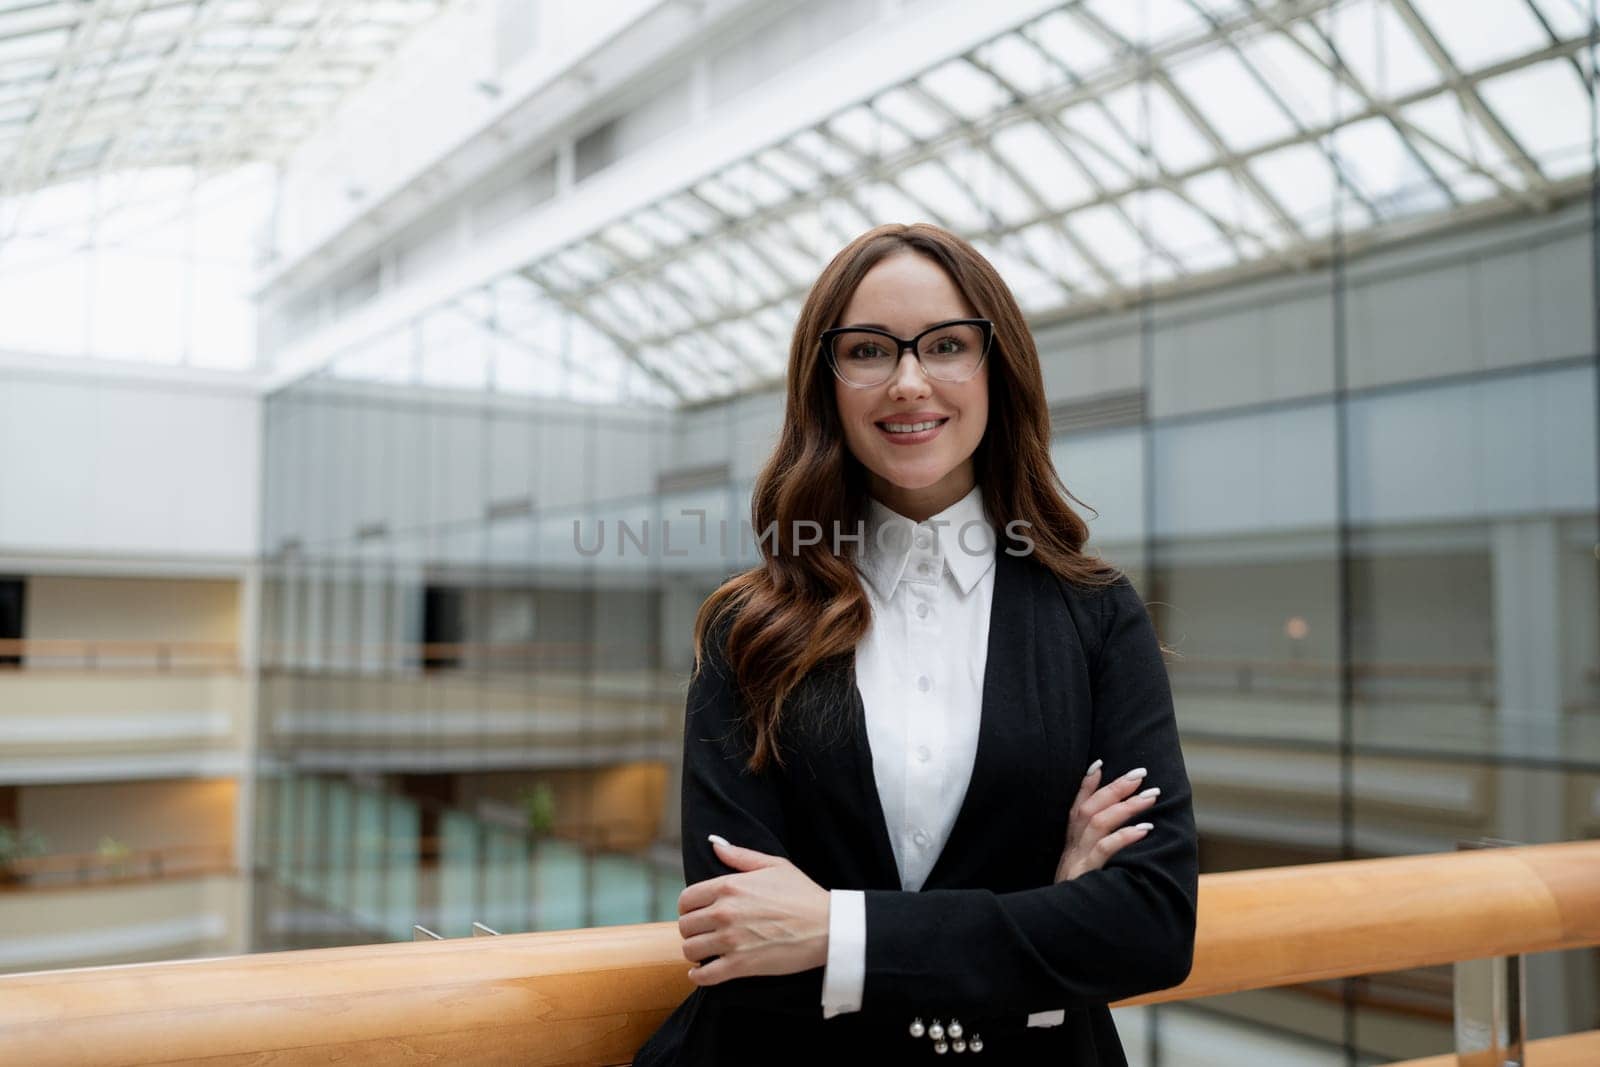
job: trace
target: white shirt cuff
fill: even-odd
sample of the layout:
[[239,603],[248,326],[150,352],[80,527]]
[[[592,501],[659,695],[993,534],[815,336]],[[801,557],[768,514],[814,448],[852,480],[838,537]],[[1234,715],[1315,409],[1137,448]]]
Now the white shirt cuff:
[[823,1018],[861,1010],[865,973],[866,940],[864,892],[857,890],[830,890],[829,933],[828,956],[824,971],[822,993]]

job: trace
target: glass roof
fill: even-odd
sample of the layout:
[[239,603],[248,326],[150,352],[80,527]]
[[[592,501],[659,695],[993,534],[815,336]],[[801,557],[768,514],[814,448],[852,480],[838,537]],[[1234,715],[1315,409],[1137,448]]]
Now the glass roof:
[[[569,392],[681,405],[781,381],[800,300],[828,257],[859,233],[885,220],[930,220],[962,233],[994,262],[1032,318],[1127,305],[1142,294],[1264,267],[1305,268],[1326,255],[1336,225],[1350,247],[1426,220],[1438,223],[1491,210],[1542,210],[1589,187],[1594,126],[1588,0],[1301,0],[1080,0],[929,69],[577,240],[450,308],[458,327],[545,340],[524,350],[550,365],[524,374],[547,389],[557,366]],[[361,352],[331,370],[360,376]]]
[[443,0],[0,0],[0,197],[94,174],[154,166],[186,165],[212,172],[243,161],[272,158],[304,138],[349,89],[362,83],[416,25],[442,8]]

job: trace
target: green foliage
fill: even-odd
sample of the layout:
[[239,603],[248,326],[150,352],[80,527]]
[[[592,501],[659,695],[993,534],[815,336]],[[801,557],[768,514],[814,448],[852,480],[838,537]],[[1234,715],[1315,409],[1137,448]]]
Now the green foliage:
[[553,828],[556,816],[555,805],[555,792],[548,782],[536,782],[532,789],[524,790],[520,795],[527,817],[529,830],[536,838],[548,835]]
[[101,859],[106,862],[106,871],[114,877],[127,875],[129,871],[126,861],[131,852],[129,846],[109,836],[103,836],[98,846],[97,852]]
[[44,854],[49,851],[47,840],[36,831],[20,831],[10,825],[0,824],[0,867],[4,867],[17,860]]

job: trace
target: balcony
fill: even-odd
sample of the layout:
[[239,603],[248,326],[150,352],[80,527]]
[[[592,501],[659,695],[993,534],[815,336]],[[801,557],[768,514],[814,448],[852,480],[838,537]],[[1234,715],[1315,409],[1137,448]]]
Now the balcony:
[[[659,653],[649,647],[581,642],[527,642],[496,644],[353,645],[322,649],[327,662],[315,668],[268,667],[262,671],[262,752],[269,765],[280,758],[298,770],[381,771],[603,766],[632,760],[671,760],[681,751],[683,677],[648,666]],[[283,649],[271,644],[264,651],[268,665],[283,657]]]
[[178,846],[153,849],[46,855],[14,860],[0,867],[0,973],[34,969],[159,960],[245,950],[250,941],[243,883],[236,871],[231,847],[223,846]]
[[234,643],[40,640],[0,640],[0,781],[16,784],[145,778],[236,776],[244,770],[250,680],[241,669]]

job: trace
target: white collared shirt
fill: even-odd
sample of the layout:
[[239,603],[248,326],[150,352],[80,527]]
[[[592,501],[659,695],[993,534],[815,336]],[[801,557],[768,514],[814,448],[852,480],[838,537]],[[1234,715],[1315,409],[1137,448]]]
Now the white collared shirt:
[[[872,611],[872,621],[855,652],[856,679],[862,694],[874,776],[903,890],[918,891],[934,867],[962,806],[976,756],[994,579],[995,530],[984,511],[980,487],[975,487],[959,501],[922,523],[914,522],[871,498],[857,562]],[[860,1009],[865,977],[865,900],[861,891],[830,890],[829,948],[822,989],[824,1018]]]

